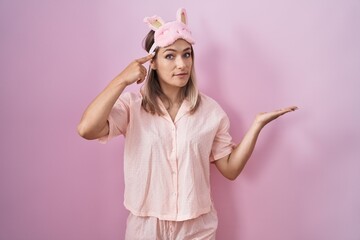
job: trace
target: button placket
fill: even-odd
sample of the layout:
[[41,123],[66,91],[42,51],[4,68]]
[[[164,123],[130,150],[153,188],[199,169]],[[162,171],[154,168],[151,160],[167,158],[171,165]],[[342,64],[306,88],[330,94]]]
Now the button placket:
[[172,127],[171,132],[172,130],[172,144],[171,161],[172,175],[173,183],[173,187],[174,191],[173,191],[172,195],[175,200],[177,206],[178,187],[178,179],[177,160],[177,135],[175,123]]
[[176,160],[177,144],[176,139],[177,141],[176,137],[177,138],[176,128],[177,127],[173,126],[172,131],[172,143],[173,149],[172,147],[173,155],[174,160]]

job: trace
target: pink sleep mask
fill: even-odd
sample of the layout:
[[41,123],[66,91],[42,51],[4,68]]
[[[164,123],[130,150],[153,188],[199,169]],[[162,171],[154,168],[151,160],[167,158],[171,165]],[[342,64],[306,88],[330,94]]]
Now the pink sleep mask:
[[177,39],[182,39],[186,40],[189,44],[194,44],[195,42],[191,34],[191,32],[187,25],[187,18],[186,9],[180,8],[177,12],[177,19],[178,20],[166,23],[161,18],[157,16],[147,17],[144,20],[148,25],[151,29],[155,31],[154,38],[154,43],[148,53],[153,53],[156,47],[165,47],[170,45],[174,43]]

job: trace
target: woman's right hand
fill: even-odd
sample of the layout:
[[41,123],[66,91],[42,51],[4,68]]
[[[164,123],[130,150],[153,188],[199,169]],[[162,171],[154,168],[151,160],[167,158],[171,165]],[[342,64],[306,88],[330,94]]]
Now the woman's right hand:
[[128,65],[115,79],[127,85],[134,84],[132,83],[137,82],[138,84],[142,83],[145,79],[147,74],[147,69],[142,65],[152,59],[154,56],[154,54],[150,54],[146,56],[135,60]]

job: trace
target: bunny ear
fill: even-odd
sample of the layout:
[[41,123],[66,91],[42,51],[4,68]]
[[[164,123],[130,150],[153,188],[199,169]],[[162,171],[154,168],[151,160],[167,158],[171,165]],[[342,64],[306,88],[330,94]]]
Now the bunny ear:
[[177,21],[184,23],[186,26],[187,22],[187,17],[186,10],[184,8],[180,8],[179,10],[178,8],[177,15]]
[[162,18],[155,15],[156,16],[148,17],[144,18],[144,22],[147,23],[150,28],[155,31],[165,24],[165,23],[162,19]]

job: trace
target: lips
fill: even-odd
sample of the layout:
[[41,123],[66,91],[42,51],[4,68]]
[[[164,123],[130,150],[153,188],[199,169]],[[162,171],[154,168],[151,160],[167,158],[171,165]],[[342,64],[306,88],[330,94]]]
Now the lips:
[[185,73],[178,73],[174,75],[176,76],[187,76],[187,75],[186,71]]

